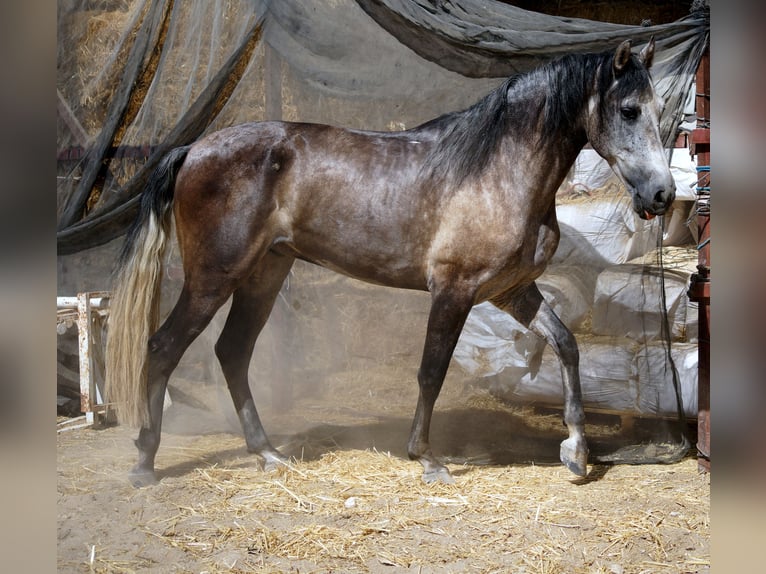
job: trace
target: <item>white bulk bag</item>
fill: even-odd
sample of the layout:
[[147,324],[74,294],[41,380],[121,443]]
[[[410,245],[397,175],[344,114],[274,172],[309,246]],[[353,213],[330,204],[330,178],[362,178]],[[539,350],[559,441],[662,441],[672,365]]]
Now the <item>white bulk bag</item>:
[[[661,284],[659,278],[659,268],[646,265],[632,264],[610,266],[599,274],[596,284],[594,298],[592,324],[592,333],[599,335],[626,337],[637,341],[659,339],[661,334]],[[665,283],[666,303],[672,338],[679,339],[685,335],[686,329],[689,273],[683,270],[665,269]]]

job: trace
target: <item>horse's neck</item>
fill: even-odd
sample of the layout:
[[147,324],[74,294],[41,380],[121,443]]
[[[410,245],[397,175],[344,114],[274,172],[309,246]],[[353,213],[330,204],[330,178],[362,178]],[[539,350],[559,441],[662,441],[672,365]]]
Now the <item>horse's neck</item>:
[[571,125],[560,124],[549,135],[543,135],[543,111],[538,103],[546,97],[543,88],[529,92],[525,95],[526,101],[516,102],[518,108],[537,115],[521,119],[519,124],[528,128],[535,125],[534,135],[517,132],[512,126],[506,135],[499,153],[509,173],[520,172],[524,180],[529,183],[530,192],[552,204],[555,199],[555,194],[580,152],[587,143],[587,138],[583,123],[588,102],[583,102],[580,115],[573,130]]

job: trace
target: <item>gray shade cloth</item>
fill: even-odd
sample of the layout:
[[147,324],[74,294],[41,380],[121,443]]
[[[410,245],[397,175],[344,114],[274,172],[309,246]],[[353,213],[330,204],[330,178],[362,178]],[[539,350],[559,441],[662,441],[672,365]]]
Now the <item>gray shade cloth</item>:
[[[241,2],[235,19],[220,18],[222,8],[216,3],[176,3],[171,7],[168,0],[149,0],[142,21],[139,1],[133,28],[147,31],[122,60],[117,49],[109,60],[110,69],[97,74],[118,77],[116,95],[98,133],[93,135],[79,173],[59,178],[59,210],[58,253],[66,254],[101,245],[123,234],[133,217],[148,169],[171,147],[188,143],[221,125],[260,119],[247,106],[217,105],[223,84],[236,82],[238,91],[252,90],[254,82],[263,81],[255,61],[264,57],[244,48],[253,39],[258,21],[264,23],[260,41],[278,56],[292,82],[296,119],[371,129],[393,129],[412,125],[469,105],[509,75],[527,70],[566,53],[614,49],[621,40],[631,39],[637,48],[654,35],[657,45],[653,74],[659,94],[667,101],[660,128],[666,142],[673,141],[700,57],[709,42],[709,13],[704,3],[697,3],[694,13],[676,22],[653,26],[630,26],[544,15],[489,0],[434,1],[410,0],[290,0]],[[134,145],[152,148],[144,168],[124,182],[111,181],[93,209],[85,210],[93,186],[112,157],[110,143],[114,143],[141,72],[139,64],[153,51],[162,54],[152,80],[152,90],[143,95],[142,110],[127,129]],[[179,79],[166,78],[174,68],[172,53],[199,51],[195,61],[197,75],[207,65],[207,87],[183,88],[184,98],[162,99],[163,89]],[[60,33],[59,78],[75,77],[80,70],[65,60],[67,35]],[[74,0],[60,5],[59,20],[89,8],[88,3]],[[208,46],[201,43],[189,25],[213,27]],[[330,98],[344,101],[334,108],[354,108],[356,116],[331,113]],[[239,75],[243,57],[250,58],[248,72]],[[67,137],[59,136],[59,150],[72,143]],[[220,54],[221,61],[205,56],[204,49]],[[123,45],[129,45],[130,28],[125,28]],[[160,32],[165,21],[169,30],[166,37]],[[72,91],[60,83],[60,95]],[[198,10],[197,22],[188,23]],[[160,125],[174,117],[172,125]]]

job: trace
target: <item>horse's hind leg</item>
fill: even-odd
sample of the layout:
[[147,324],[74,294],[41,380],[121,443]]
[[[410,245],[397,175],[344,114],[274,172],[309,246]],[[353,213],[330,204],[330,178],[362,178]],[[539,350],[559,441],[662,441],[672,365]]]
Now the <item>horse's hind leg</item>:
[[140,429],[139,436],[135,443],[139,452],[138,464],[131,470],[129,477],[134,486],[139,487],[155,483],[154,461],[160,443],[164,398],[168,380],[170,375],[191,343],[207,325],[217,310],[228,297],[231,292],[223,288],[206,293],[190,288],[186,283],[175,306],[166,320],[157,332],[148,340],[148,378],[149,425]]
[[243,428],[248,451],[259,454],[264,459],[267,470],[285,462],[286,458],[271,445],[262,426],[248,383],[248,368],[256,340],[267,320],[283,282],[293,264],[294,258],[268,252],[259,263],[255,271],[246,282],[235,290],[230,311],[222,332],[215,346],[215,350],[225,376],[233,402]]
[[561,461],[576,475],[584,477],[587,473],[587,464],[588,450],[584,434],[585,417],[583,408],[579,372],[579,353],[576,341],[570,330],[562,322],[544,299],[536,285],[533,283],[524,289],[511,292],[492,300],[495,305],[511,314],[520,322],[545,339],[551,346],[559,358],[563,381],[564,403],[564,420],[570,436],[561,443],[560,454]]

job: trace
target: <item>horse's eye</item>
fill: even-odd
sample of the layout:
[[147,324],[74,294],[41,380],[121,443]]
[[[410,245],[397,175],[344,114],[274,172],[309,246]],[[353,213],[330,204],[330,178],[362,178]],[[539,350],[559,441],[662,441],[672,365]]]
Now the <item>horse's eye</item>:
[[627,106],[626,107],[622,107],[620,111],[623,119],[628,120],[634,120],[638,117],[639,113],[639,107]]

